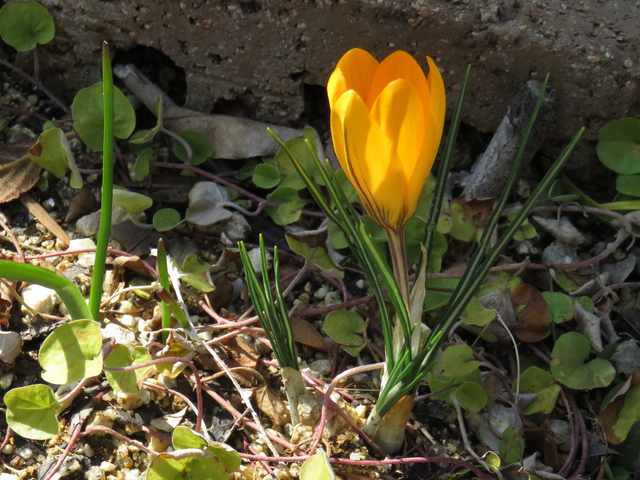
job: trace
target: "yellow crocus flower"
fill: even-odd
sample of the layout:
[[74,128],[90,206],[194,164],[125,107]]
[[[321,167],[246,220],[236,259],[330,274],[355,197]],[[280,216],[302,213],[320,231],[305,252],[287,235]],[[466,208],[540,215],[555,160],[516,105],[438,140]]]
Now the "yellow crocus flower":
[[363,49],[352,49],[343,56],[329,80],[327,88],[331,112],[331,130],[336,155],[347,176],[358,192],[366,212],[386,230],[403,236],[406,221],[413,215],[427,177],[432,167],[441,140],[445,114],[445,92],[442,78],[433,60],[428,57],[429,73],[426,77],[419,65],[407,52],[395,51],[380,63]]

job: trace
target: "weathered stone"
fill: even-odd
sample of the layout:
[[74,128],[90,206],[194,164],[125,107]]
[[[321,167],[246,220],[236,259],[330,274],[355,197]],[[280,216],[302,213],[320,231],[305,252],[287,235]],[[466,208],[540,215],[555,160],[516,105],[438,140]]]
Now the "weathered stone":
[[[262,121],[298,127],[326,112],[324,85],[341,54],[356,46],[369,50],[380,59],[394,50],[403,49],[418,57],[433,56],[444,75],[450,115],[466,66],[472,64],[472,86],[463,121],[483,132],[495,131],[517,92],[528,79],[542,79],[548,71],[557,97],[557,122],[550,139],[552,144],[564,144],[582,125],[587,127],[585,138],[595,140],[598,128],[611,119],[640,113],[640,62],[635,61],[638,47],[640,5],[636,2],[612,3],[593,0],[529,2],[510,0],[178,0],[98,1],[94,0],[41,0],[54,16],[57,25],[56,38],[39,52],[44,82],[69,99],[81,88],[100,80],[100,49],[103,39],[110,42],[117,61],[128,62],[127,56],[137,51],[148,65],[136,64],[145,73],[154,67],[154,49],[169,57],[186,75],[186,107],[206,113],[239,114]],[[587,156],[577,151],[571,160],[572,168],[588,179],[596,164],[591,146]],[[30,62],[33,56],[21,53],[20,62]]]

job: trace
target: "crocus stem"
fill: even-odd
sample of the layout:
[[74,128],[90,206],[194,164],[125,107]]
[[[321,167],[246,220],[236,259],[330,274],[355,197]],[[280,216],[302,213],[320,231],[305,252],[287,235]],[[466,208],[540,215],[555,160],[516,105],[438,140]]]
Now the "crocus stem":
[[385,229],[387,235],[389,246],[393,271],[401,294],[404,301],[408,308],[410,297],[409,276],[405,240],[405,228],[404,224],[400,229],[396,230],[390,229]]

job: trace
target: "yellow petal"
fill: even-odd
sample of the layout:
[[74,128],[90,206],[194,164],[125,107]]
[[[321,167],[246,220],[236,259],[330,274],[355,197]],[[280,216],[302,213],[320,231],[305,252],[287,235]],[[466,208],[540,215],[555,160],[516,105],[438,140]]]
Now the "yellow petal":
[[414,58],[404,51],[396,51],[382,61],[376,71],[367,97],[363,97],[369,109],[371,109],[377,97],[388,84],[397,79],[404,79],[414,86],[420,95],[424,110],[428,112],[430,95],[430,90],[424,72]]
[[[434,62],[430,57],[427,57],[427,61],[429,66],[429,74],[427,80],[431,95],[431,99],[429,111],[433,118],[437,129],[442,133],[445,118],[446,108],[446,97],[444,84],[440,72]],[[440,141],[438,136],[438,143]]]
[[381,92],[372,108],[371,115],[390,141],[395,145],[396,151],[402,163],[405,176],[410,177],[413,172],[421,152],[425,135],[426,125],[426,113],[423,109],[423,105],[419,94],[412,84],[402,78],[388,84]]
[[334,105],[340,96],[349,90],[355,90],[364,99],[368,94],[374,74],[379,64],[375,58],[365,51],[361,49],[352,49],[345,54],[338,63],[335,70],[328,81],[327,88],[330,105]]
[[408,185],[408,210],[413,214],[416,208],[427,178],[432,169],[439,146],[442,133],[442,127],[437,126],[432,116],[428,116],[426,132],[422,149],[414,170],[409,178]]
[[331,118],[331,129],[337,156],[344,170],[358,192],[367,213],[380,225],[396,228],[406,220],[406,185],[404,173],[394,145],[371,117],[362,98],[354,91],[348,91],[339,98],[333,107]]

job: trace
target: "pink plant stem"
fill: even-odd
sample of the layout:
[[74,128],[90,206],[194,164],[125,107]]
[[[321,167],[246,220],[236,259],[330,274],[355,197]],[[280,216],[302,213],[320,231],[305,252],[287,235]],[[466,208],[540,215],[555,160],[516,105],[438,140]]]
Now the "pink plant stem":
[[[254,422],[246,418],[239,412],[226,400],[205,383],[202,386],[203,391],[209,395],[231,414],[236,419],[241,419],[244,424],[258,432],[261,432],[260,427]],[[305,455],[305,452],[278,436],[267,432],[268,438],[274,442],[282,446],[288,450]],[[266,458],[265,456],[260,458]]]
[[[441,463],[455,465],[470,470],[483,480],[494,480],[493,477],[483,472],[471,463],[464,460],[452,458],[432,457],[408,457],[392,459],[378,460],[353,460],[341,458],[332,458],[328,460],[335,464],[358,466],[402,465],[416,463]],[[253,455],[240,453],[241,458],[252,461],[281,462],[304,462],[312,455],[308,454],[297,457],[267,457],[260,455]]]
[[11,428],[7,426],[7,429],[2,443],[0,446],[0,453],[2,453],[7,445],[9,444],[11,437],[12,432]]
[[576,420],[573,414],[572,409],[563,388],[560,393],[568,415],[572,424],[573,430],[570,449],[565,462],[557,474],[565,478],[568,474],[575,458],[577,451],[577,446],[578,428]]
[[[274,479],[278,478],[270,467],[267,461],[260,461],[263,467],[270,476]],[[250,445],[246,439],[244,439],[244,443],[245,449],[249,450],[253,455],[258,455],[258,452]]]
[[[334,379],[328,387],[324,395],[321,417],[319,424],[316,430],[314,442],[311,444],[310,454],[315,453],[316,448],[322,437],[327,420],[327,414],[331,394],[338,384],[346,377],[359,373],[380,369],[384,367],[384,363],[379,363],[355,367],[344,372],[335,377]],[[376,451],[384,456],[384,452],[378,447],[376,446]]]
[[572,392],[568,392],[567,397],[574,413],[574,421],[577,425],[581,441],[581,458],[578,466],[571,476],[571,478],[580,477],[585,470],[588,454],[588,436],[586,426],[582,415],[577,404],[575,397]]
[[137,369],[159,364],[164,363],[184,363],[192,370],[194,381],[196,385],[197,405],[197,411],[196,432],[200,433],[202,430],[203,421],[202,400],[202,386],[198,371],[194,364],[191,362],[179,357],[166,357],[152,360],[139,364],[128,366],[127,367],[113,368],[104,367],[104,371],[118,372],[133,371]]
[[77,396],[84,387],[87,382],[94,377],[90,377],[84,379],[75,386],[70,392],[65,395],[62,399],[58,400],[60,404],[65,404],[65,403],[70,401]]
[[56,474],[62,465],[64,461],[68,456],[80,435],[84,421],[80,421],[74,430],[72,435],[68,442],[67,446],[56,463],[43,480],[51,480]]
[[171,445],[173,440],[169,437],[165,435],[161,434],[155,430],[145,425],[142,425],[141,428],[145,433],[156,438],[157,438],[163,442],[168,444]]

